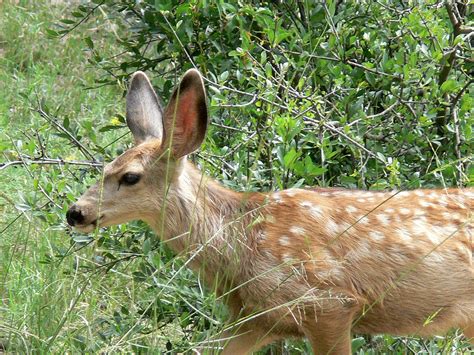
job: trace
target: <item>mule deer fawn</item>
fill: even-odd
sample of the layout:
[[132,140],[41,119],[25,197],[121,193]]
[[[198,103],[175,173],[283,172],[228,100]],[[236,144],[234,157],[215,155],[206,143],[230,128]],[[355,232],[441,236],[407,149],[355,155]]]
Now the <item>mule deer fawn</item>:
[[97,228],[139,219],[147,222],[177,253],[190,255],[192,269],[199,270],[207,285],[214,287],[230,309],[234,325],[206,344],[229,354],[248,353],[278,339],[293,337],[308,337],[316,354],[348,354],[351,350],[351,331],[364,334],[384,333],[427,336],[444,333],[453,328],[461,328],[472,343],[474,335],[474,285],[472,208],[474,201],[474,189],[452,189],[379,192],[322,188],[294,189],[271,193],[240,193],[227,189],[203,174],[185,158],[198,148],[205,137],[208,120],[205,89],[199,71],[188,70],[175,90],[167,107],[163,109],[146,75],[140,71],[133,75],[126,99],[128,124],[136,145],[105,166],[102,180],[91,188],[67,211],[67,222],[79,231],[90,232]]

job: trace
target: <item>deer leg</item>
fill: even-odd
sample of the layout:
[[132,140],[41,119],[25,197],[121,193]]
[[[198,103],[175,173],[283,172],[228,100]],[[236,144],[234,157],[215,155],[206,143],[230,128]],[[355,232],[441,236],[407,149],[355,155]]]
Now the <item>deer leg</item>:
[[340,314],[329,317],[325,315],[323,317],[319,316],[317,320],[309,324],[305,324],[303,331],[310,342],[315,355],[330,354],[338,355],[351,354],[351,337],[352,315],[351,316]]
[[249,329],[246,326],[246,329],[232,330],[228,330],[223,332],[217,337],[209,342],[209,347],[200,351],[203,354],[216,354],[220,352],[223,355],[249,354],[270,343],[278,339],[279,337],[272,334],[268,334],[265,330]]
[[222,355],[249,354],[260,349],[262,347],[278,339],[277,337],[271,335],[267,335],[263,332],[254,330],[250,333],[244,334],[232,339],[225,344],[223,349]]
[[473,323],[469,325],[463,330],[464,335],[471,344],[474,345],[474,323]]

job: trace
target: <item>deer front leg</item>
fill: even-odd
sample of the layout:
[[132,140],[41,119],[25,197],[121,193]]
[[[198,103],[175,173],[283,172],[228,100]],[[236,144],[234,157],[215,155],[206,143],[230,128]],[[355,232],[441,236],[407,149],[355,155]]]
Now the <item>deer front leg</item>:
[[305,324],[303,331],[310,342],[315,355],[324,354],[342,355],[351,354],[351,337],[352,315],[335,314],[333,315],[328,315],[320,316],[313,322]]
[[232,330],[228,330],[221,333],[201,349],[200,354],[217,354],[219,353],[223,355],[249,354],[278,339],[278,337],[267,332],[257,328],[251,330],[248,326],[244,329]]
[[474,345],[474,323],[473,323],[464,328],[463,333],[464,335],[471,344]]

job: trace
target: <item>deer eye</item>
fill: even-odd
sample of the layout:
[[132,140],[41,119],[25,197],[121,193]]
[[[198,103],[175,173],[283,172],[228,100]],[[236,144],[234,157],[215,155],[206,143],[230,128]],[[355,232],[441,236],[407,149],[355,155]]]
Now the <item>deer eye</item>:
[[120,181],[121,185],[122,183],[126,185],[132,185],[136,184],[140,180],[141,176],[137,174],[133,173],[126,173],[121,177]]

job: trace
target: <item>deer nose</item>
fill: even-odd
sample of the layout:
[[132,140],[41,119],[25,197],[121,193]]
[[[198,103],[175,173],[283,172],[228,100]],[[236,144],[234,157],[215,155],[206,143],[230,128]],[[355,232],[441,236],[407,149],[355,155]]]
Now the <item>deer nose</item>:
[[84,219],[84,215],[82,213],[80,209],[77,205],[72,205],[69,209],[66,214],[66,218],[69,225],[72,226],[83,223]]

